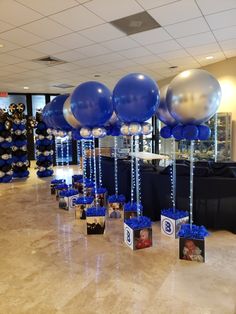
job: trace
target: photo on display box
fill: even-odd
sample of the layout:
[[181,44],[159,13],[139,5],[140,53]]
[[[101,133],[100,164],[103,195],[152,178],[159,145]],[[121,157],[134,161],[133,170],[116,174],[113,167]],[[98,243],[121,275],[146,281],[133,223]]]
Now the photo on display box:
[[97,204],[101,207],[105,206],[106,205],[105,198],[105,194],[97,194],[96,198],[97,202]]
[[87,224],[87,234],[102,234],[104,233],[105,225],[105,217],[103,216],[98,216],[94,217],[88,217],[86,218]]
[[109,203],[108,206],[108,212],[109,218],[123,218],[123,204],[121,203],[115,202],[117,203]]
[[140,249],[147,248],[152,246],[152,229],[150,228],[143,228],[145,229],[134,230],[134,245],[135,249]]
[[205,262],[205,241],[203,240],[199,240],[183,238],[180,238],[179,241],[179,258],[183,260],[190,261]]

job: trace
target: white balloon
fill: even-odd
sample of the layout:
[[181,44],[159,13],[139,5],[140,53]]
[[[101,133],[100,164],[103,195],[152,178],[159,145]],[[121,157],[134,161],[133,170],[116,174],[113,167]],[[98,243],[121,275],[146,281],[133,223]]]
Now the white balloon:
[[131,123],[129,126],[129,133],[132,135],[138,135],[140,134],[142,129],[140,124],[138,123]]
[[0,172],[0,178],[1,178],[5,176],[5,172],[1,171]]
[[101,127],[96,127],[98,128],[93,128],[92,133],[93,137],[97,138],[101,138],[105,136],[106,136],[106,129]]
[[6,138],[0,137],[0,143],[4,141],[5,139]]

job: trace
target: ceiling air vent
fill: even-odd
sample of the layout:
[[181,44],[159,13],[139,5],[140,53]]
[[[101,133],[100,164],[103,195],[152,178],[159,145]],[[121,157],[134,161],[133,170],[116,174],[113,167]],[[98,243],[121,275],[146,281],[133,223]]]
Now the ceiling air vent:
[[74,86],[69,84],[63,83],[59,84],[53,85],[53,87],[64,89],[76,87]]
[[55,58],[55,57],[54,57],[49,56],[45,57],[37,59],[31,60],[34,62],[38,63],[43,64],[50,67],[50,66],[54,66],[66,63],[66,61]]
[[142,32],[161,27],[159,23],[157,23],[155,19],[145,11],[143,11],[143,12],[129,16],[116,20],[110,22],[111,24],[123,32],[128,35],[136,34],[137,33]]

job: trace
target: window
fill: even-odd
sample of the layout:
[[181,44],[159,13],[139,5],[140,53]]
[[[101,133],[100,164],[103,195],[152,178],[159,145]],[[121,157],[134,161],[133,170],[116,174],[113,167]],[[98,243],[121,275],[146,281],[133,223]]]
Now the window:
[[13,103],[21,103],[25,104],[25,109],[24,113],[27,114],[27,110],[26,95],[8,95],[8,97],[4,97],[0,98],[0,109],[4,109],[8,110],[10,104]]
[[36,116],[36,111],[40,109],[44,109],[43,108],[46,104],[46,102],[45,95],[32,95],[32,110],[33,116]]

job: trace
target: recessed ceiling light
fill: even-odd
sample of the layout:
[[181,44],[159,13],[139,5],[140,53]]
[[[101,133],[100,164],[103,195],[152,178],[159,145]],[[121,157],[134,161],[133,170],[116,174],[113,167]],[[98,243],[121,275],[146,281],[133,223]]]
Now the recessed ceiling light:
[[5,46],[2,44],[0,44],[0,48],[3,48]]
[[101,75],[99,74],[95,74],[94,77],[101,77]]
[[206,59],[209,60],[215,58],[212,56],[207,56]]
[[23,90],[28,90],[30,88],[27,86],[22,87],[25,89]]
[[178,66],[170,66],[169,69],[174,69],[178,68]]

